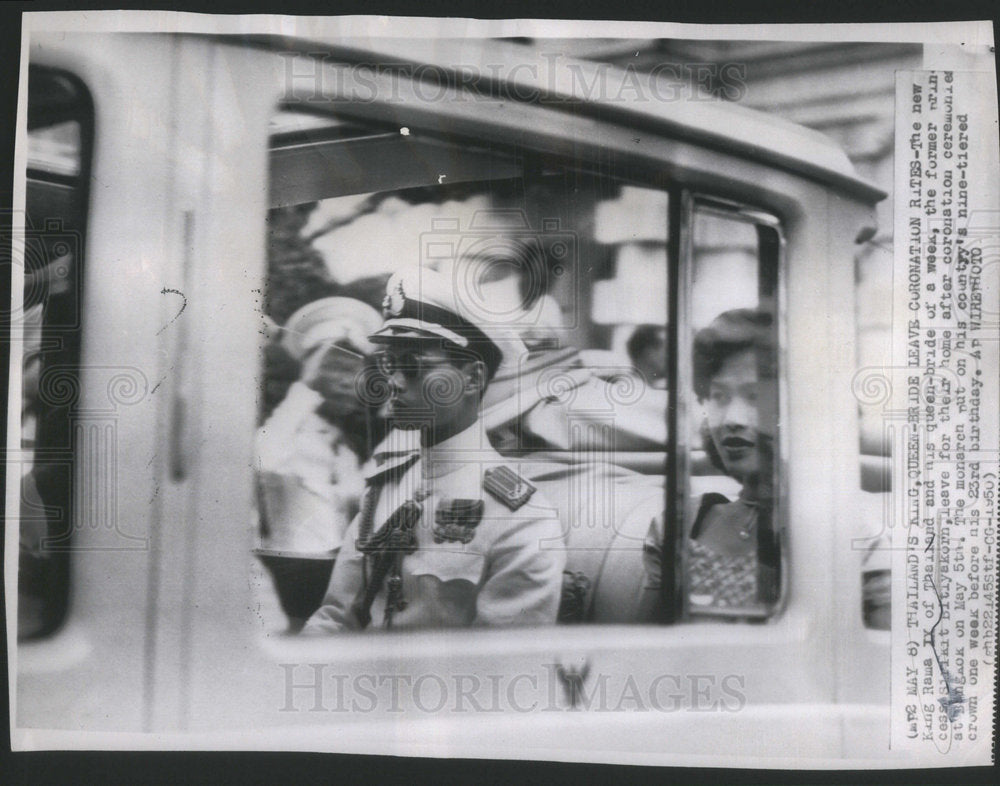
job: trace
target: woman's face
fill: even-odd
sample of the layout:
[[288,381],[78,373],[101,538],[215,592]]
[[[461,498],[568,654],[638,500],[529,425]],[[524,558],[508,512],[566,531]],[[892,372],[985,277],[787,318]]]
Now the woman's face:
[[776,433],[775,392],[774,380],[759,380],[757,358],[754,349],[748,348],[727,357],[710,383],[706,409],[709,431],[715,447],[722,459],[726,472],[745,483],[766,480],[772,471],[773,441]]

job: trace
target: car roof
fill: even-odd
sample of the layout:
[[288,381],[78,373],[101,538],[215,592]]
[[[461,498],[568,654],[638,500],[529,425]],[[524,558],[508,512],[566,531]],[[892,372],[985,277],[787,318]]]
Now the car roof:
[[[705,94],[693,94],[689,82],[592,61],[564,57],[546,49],[543,38],[528,43],[499,39],[447,38],[353,38],[334,35],[327,19],[296,19],[295,36],[241,36],[240,42],[254,41],[270,48],[313,55],[321,52],[337,62],[422,67],[424,73],[446,74],[456,83],[482,91],[500,91],[505,100],[526,100],[551,107],[552,111],[590,114],[716,149],[791,171],[851,194],[870,204],[882,200],[886,193],[858,175],[846,154],[833,140],[819,132],[778,117]],[[671,101],[663,96],[686,96]]]

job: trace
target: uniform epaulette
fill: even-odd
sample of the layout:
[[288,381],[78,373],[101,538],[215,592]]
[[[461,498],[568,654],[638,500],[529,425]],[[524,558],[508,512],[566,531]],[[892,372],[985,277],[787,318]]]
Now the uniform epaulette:
[[524,505],[536,490],[535,486],[506,466],[501,466],[487,469],[484,474],[483,485],[484,489],[499,501],[513,511]]

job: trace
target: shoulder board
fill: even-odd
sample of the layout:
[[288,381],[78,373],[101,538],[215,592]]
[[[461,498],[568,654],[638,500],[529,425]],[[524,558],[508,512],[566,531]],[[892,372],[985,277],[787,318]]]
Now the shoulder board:
[[511,510],[516,510],[526,503],[536,490],[535,486],[506,466],[501,466],[488,469],[484,472],[483,486],[485,490]]

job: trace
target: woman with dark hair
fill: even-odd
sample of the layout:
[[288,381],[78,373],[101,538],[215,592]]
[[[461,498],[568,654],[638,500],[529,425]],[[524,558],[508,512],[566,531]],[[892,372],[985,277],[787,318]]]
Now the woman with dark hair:
[[771,314],[749,308],[726,311],[695,336],[693,352],[694,391],[706,410],[702,431],[705,449],[714,465],[743,485],[736,501],[717,493],[703,495],[686,541],[688,596],[692,613],[711,608],[716,611],[751,609],[772,603],[777,599],[779,559],[773,519],[775,441],[777,434],[777,398],[776,351]]

